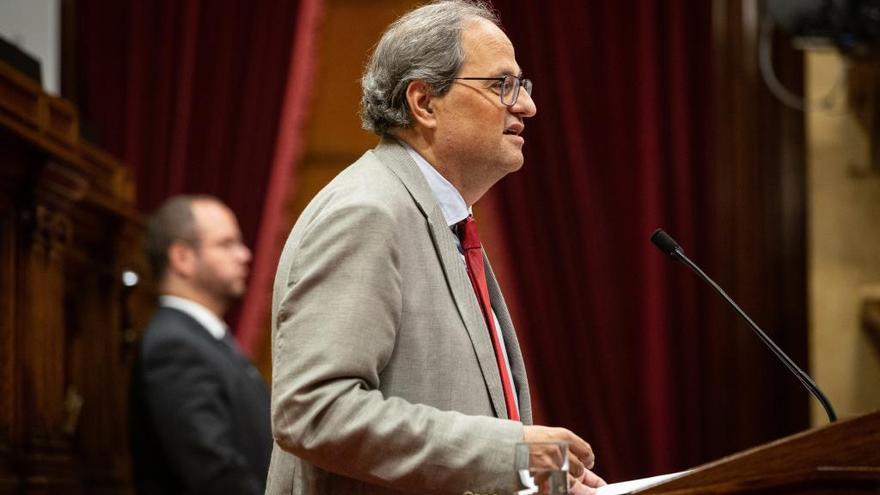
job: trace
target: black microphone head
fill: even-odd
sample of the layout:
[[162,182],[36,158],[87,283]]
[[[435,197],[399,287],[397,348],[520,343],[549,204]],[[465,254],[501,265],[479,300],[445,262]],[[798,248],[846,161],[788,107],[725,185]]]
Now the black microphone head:
[[675,258],[677,258],[683,254],[683,250],[675,240],[662,229],[657,228],[651,236],[651,242],[659,249],[666,254]]

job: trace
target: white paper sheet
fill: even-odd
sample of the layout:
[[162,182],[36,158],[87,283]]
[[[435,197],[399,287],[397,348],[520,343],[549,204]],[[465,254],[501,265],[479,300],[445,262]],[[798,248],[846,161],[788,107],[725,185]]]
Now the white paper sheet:
[[688,473],[690,471],[683,471],[679,472],[666,474],[645,478],[609,484],[605,486],[601,487],[597,490],[598,495],[624,495],[630,493],[631,491],[647,487]]

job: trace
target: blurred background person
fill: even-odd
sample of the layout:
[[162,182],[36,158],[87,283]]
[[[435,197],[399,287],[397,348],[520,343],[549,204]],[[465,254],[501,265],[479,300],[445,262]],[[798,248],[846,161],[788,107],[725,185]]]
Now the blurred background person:
[[241,296],[245,290],[251,253],[243,243],[236,218],[230,209],[214,197],[181,195],[171,198],[162,205],[149,220],[146,244],[147,255],[160,284],[159,307],[144,333],[132,377],[131,414],[131,435],[135,485],[140,494],[216,493],[231,494],[263,494],[271,444],[268,391],[261,376],[239,349],[222,319],[230,302]]

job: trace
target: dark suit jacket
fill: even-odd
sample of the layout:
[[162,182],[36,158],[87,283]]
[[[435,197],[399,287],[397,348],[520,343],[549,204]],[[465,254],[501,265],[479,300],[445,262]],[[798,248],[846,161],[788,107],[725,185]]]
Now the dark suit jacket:
[[132,377],[130,423],[135,486],[139,494],[263,494],[272,445],[268,391],[259,373],[244,356],[226,342],[216,339],[192,317],[176,309],[161,306],[148,326],[141,344]]

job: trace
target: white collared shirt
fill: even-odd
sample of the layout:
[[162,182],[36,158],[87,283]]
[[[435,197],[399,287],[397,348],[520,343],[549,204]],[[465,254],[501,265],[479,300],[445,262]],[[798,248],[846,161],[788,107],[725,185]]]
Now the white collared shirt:
[[[451,228],[471,215],[471,211],[458,190],[423,157],[409,145],[403,141],[397,140],[411,156],[421,171],[438,203],[447,225]],[[501,346],[505,364],[509,377],[513,378],[500,324],[493,308],[492,313],[496,335]],[[464,255],[461,249],[460,240],[456,234],[455,239],[464,262]],[[518,397],[514,386],[512,391],[518,408]]]
[[436,199],[446,221],[449,227],[452,227],[464,220],[471,214],[471,210],[466,204],[463,198],[457,189],[417,152],[410,146],[402,141],[399,142],[401,143],[419,167]]
[[159,297],[159,306],[174,308],[181,311],[192,317],[208,331],[212,336],[218,340],[222,340],[227,332],[227,325],[216,315],[210,310],[204,306],[191,300],[176,296],[168,295],[163,295]]

